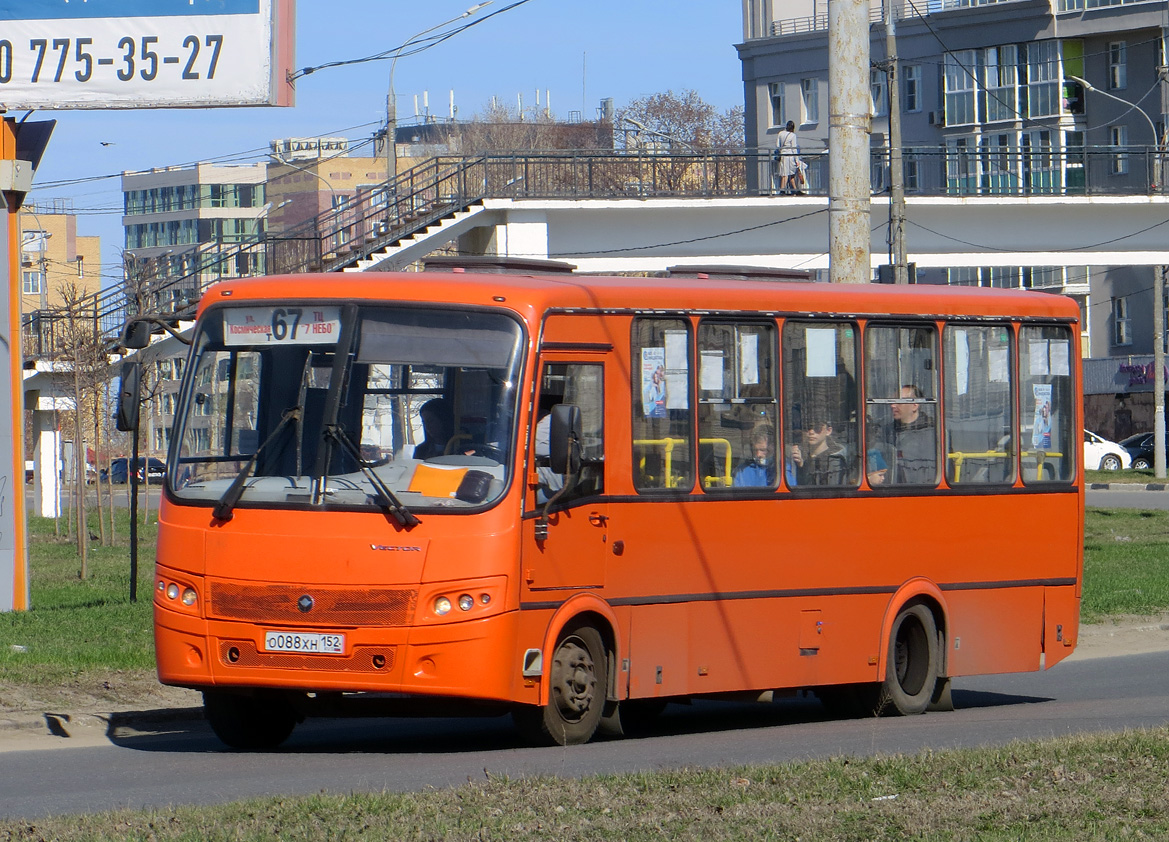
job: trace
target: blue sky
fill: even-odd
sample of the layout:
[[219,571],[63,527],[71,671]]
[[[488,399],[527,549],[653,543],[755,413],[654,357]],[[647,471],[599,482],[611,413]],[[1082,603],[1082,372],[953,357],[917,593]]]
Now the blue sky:
[[[452,88],[460,118],[481,111],[493,95],[514,108],[520,93],[526,108],[549,95],[554,114],[565,119],[572,110],[592,118],[602,97],[612,97],[617,108],[638,97],[668,90],[692,89],[721,110],[743,103],[740,67],[734,47],[743,34],[739,0],[680,0],[667,4],[630,0],[593,0],[571,4],[561,0],[530,0],[419,54],[399,59],[395,73],[399,121],[413,119],[413,98],[428,90],[431,112],[446,117]],[[389,61],[324,69],[298,79],[296,107],[175,110],[41,111],[29,119],[57,119],[58,125],[36,176],[31,201],[70,198],[80,217],[78,233],[102,236],[103,272],[108,281],[116,276],[122,246],[120,172],[227,158],[243,163],[263,159],[271,139],[292,136],[339,135],[358,141],[368,138],[384,123]],[[463,13],[475,0],[433,0],[409,3],[399,0],[297,0],[296,69],[365,56],[395,48],[416,33]],[[515,0],[495,0],[475,17],[508,5]]]

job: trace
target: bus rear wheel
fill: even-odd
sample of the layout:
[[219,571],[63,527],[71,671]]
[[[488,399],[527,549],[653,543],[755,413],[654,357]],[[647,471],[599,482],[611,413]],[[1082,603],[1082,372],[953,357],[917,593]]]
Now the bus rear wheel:
[[297,717],[293,707],[279,696],[267,694],[249,695],[220,691],[204,691],[203,696],[205,717],[216,736],[230,748],[247,751],[263,750],[275,748],[287,739],[296,725]]
[[588,742],[596,732],[606,705],[606,681],[607,673],[605,647],[600,633],[589,625],[567,628],[557,644],[548,674],[549,696],[548,704],[542,707],[523,706],[512,712],[515,722],[530,741],[541,744],[576,745]]
[[916,603],[907,606],[899,612],[891,628],[885,680],[881,685],[876,710],[877,715],[892,713],[903,715],[915,715],[925,712],[931,701],[937,683],[939,654],[938,634],[933,614],[925,604]]

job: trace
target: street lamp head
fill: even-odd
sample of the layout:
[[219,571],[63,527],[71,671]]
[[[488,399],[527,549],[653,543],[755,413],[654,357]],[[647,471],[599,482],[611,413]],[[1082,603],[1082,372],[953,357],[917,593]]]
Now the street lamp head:
[[1097,89],[1084,79],[1080,77],[1069,74],[1066,78],[1079,84],[1086,90],[1091,91],[1096,91]]
[[491,4],[494,0],[486,0],[486,2],[476,4],[468,9],[463,13],[462,17],[466,17]]

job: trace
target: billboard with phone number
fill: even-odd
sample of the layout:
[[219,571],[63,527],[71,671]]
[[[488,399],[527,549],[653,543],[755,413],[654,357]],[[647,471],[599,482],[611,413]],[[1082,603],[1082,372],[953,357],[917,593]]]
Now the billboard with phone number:
[[0,107],[8,110],[293,105],[292,86],[287,80],[293,61],[294,0],[30,0],[0,0]]

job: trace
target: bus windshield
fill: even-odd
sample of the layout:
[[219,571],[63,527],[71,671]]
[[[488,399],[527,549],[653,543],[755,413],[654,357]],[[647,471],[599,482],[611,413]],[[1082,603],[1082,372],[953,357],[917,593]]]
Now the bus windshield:
[[345,304],[266,303],[210,308],[199,323],[173,435],[177,438],[169,468],[170,485],[179,501],[217,506],[217,516],[230,517],[234,507],[324,506],[444,511],[476,509],[499,498],[507,486],[514,453],[518,373],[522,360],[522,327],[510,316],[482,311]]

